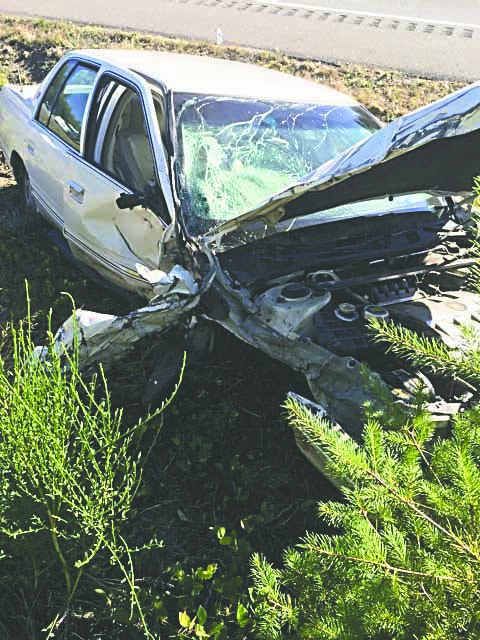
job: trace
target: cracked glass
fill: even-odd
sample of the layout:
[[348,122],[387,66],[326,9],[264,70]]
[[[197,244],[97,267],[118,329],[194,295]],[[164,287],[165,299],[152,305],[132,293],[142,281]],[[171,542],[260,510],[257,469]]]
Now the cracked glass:
[[274,194],[284,189],[348,148],[367,137],[379,128],[377,121],[361,106],[334,106],[226,97],[179,94],[175,97],[178,149],[178,166],[180,178],[180,194],[185,222],[190,233],[201,234],[260,205]]

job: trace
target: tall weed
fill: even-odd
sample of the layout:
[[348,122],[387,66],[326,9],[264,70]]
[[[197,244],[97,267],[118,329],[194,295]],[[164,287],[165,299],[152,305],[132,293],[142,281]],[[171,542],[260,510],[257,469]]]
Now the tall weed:
[[[122,535],[122,524],[129,515],[142,478],[142,467],[159,433],[161,409],[128,428],[122,426],[122,410],[112,410],[107,384],[102,368],[87,381],[79,371],[78,340],[70,353],[55,346],[52,333],[48,333],[47,358],[36,357],[31,333],[32,325],[29,318],[17,328],[12,328],[9,355],[0,360],[0,550],[0,580],[9,593],[17,594],[29,589],[31,601],[36,591],[61,577],[65,588],[53,592],[61,595],[49,599],[50,620],[45,620],[47,637],[55,636],[60,626],[65,637],[75,597],[85,576],[100,554],[102,566],[109,563],[119,571],[130,592],[130,615],[149,637],[138,597],[131,559],[132,552]],[[153,427],[147,451],[141,449],[142,436],[149,425]],[[16,567],[16,575],[7,577],[1,566]]]

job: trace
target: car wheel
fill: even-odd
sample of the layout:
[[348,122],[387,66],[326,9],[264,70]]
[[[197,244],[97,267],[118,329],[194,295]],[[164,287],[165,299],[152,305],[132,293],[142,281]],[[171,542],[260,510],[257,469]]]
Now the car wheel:
[[22,213],[28,216],[35,216],[37,212],[36,203],[33,194],[29,175],[23,164],[18,169],[17,181],[20,191],[20,204]]

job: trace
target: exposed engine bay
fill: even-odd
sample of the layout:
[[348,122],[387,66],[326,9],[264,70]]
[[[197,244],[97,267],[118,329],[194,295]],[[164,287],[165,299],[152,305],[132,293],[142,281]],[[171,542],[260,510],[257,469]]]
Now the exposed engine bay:
[[[188,269],[174,267],[165,279],[166,290],[161,304],[138,310],[124,317],[108,317],[79,310],[75,322],[82,336],[82,360],[87,363],[112,354],[114,343],[121,349],[150,334],[157,334],[173,326],[187,340],[200,330],[218,324],[238,338],[304,375],[314,399],[331,421],[356,438],[362,437],[364,404],[383,402],[388,397],[409,412],[421,390],[433,419],[440,425],[447,425],[451,417],[468,405],[474,390],[467,380],[447,381],[434,372],[419,369],[388,350],[388,346],[376,340],[370,324],[371,320],[388,321],[411,330],[421,336],[438,340],[455,352],[461,351],[465,343],[464,327],[480,327],[480,299],[466,287],[469,269],[477,262],[471,253],[472,237],[476,236],[476,223],[462,207],[446,203],[426,211],[413,211],[330,221],[268,236],[215,252],[207,245],[200,249]],[[75,327],[68,323],[57,334],[58,342],[71,343]],[[195,283],[203,281],[194,298],[186,294],[185,283],[191,279],[196,272]],[[183,355],[187,343],[178,340],[178,359]],[[159,359],[159,369],[165,368],[164,359]]]
[[[347,278],[339,276],[338,272],[322,270],[308,273],[304,278],[273,286],[258,296],[261,318],[279,333],[311,340],[339,356],[349,356],[368,363],[376,369],[389,384],[396,386],[411,384],[411,372],[398,368],[406,363],[400,363],[379,343],[374,341],[369,326],[369,320],[391,320],[422,335],[441,340],[450,348],[458,348],[464,338],[460,327],[477,323],[480,329],[480,304],[475,294],[453,288],[465,275],[466,261],[457,260],[445,271],[412,269],[374,277],[364,275]],[[433,400],[435,396],[434,385],[423,375],[423,380]],[[457,382],[456,393],[463,397],[466,390]],[[448,400],[457,399],[456,394],[450,391]]]
[[[444,425],[472,396],[472,388],[467,381],[448,382],[428,371],[420,371],[404,360],[393,355],[384,344],[374,340],[369,320],[390,321],[426,337],[439,340],[453,350],[462,350],[465,326],[480,326],[480,302],[476,294],[465,289],[468,270],[475,262],[469,252],[469,222],[462,224],[445,211],[434,224],[419,225],[418,213],[414,230],[409,226],[408,215],[391,222],[381,218],[347,224],[348,241],[336,234],[341,228],[344,235],[346,226],[340,222],[327,225],[328,248],[303,269],[269,278],[259,277],[270,273],[272,262],[281,273],[290,259],[285,246],[271,245],[272,251],[266,260],[265,239],[261,257],[249,248],[249,256],[240,250],[227,252],[221,261],[230,278],[239,280],[232,286],[240,290],[246,285],[253,302],[259,322],[294,344],[308,346],[313,354],[316,346],[320,347],[329,366],[328,354],[343,364],[345,370],[357,371],[362,362],[386,384],[397,400],[408,405],[420,387],[427,398],[436,420]],[[332,412],[338,422],[354,435],[358,435],[358,425],[350,429],[352,414],[344,409],[348,402],[348,391],[343,389],[332,406],[326,393],[326,404]],[[315,397],[315,389],[311,381],[311,366],[306,363],[303,367]],[[309,242],[318,246],[315,236],[318,227],[310,231]],[[302,260],[307,257],[303,232]],[[331,388],[335,395],[337,382],[332,379]],[[362,238],[355,234],[362,223]],[[325,375],[321,384],[325,390]]]

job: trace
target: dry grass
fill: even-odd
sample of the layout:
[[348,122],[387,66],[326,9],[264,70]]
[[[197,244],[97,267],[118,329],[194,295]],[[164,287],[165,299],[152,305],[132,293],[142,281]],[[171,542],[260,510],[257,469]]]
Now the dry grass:
[[43,20],[30,20],[0,16],[0,49],[3,71],[11,82],[24,82],[39,81],[65,51],[75,48],[92,48],[105,47],[150,49],[207,55],[258,64],[323,83],[354,96],[380,118],[387,121],[439,98],[460,87],[463,83],[428,79],[409,75],[401,72],[348,64],[337,65],[296,58],[278,53],[228,46],[219,46],[205,42],[195,42],[131,32]]

